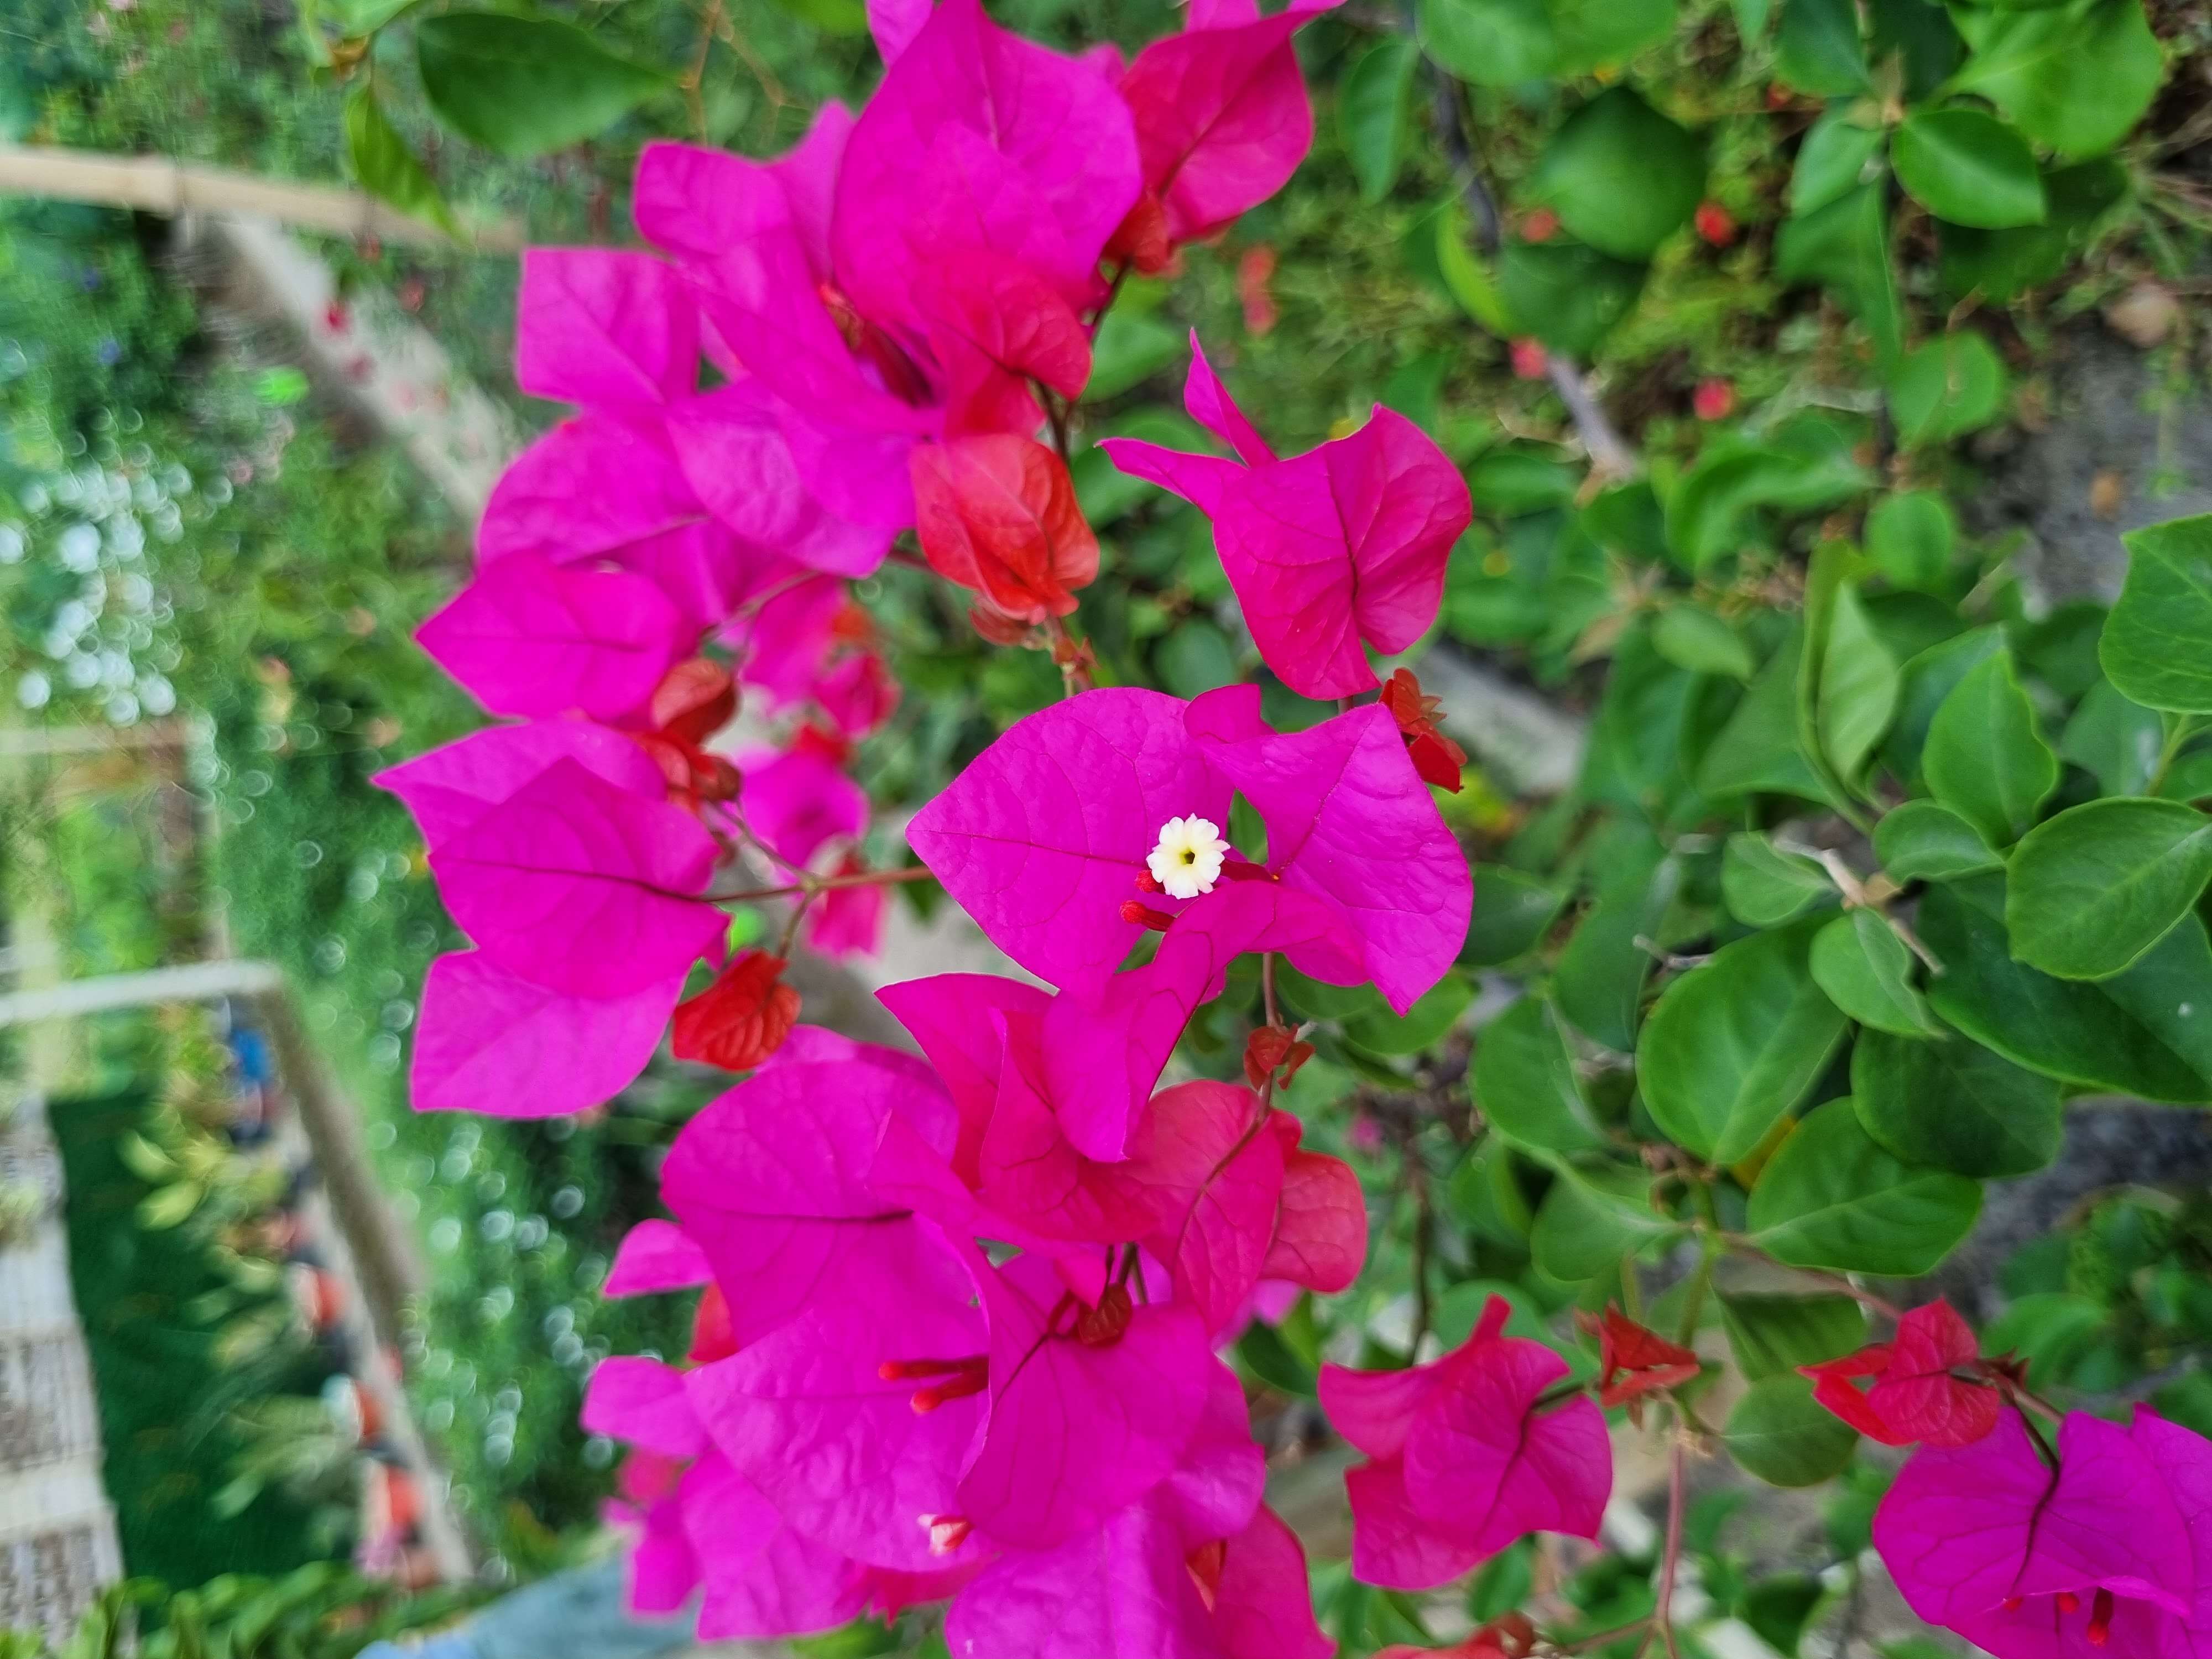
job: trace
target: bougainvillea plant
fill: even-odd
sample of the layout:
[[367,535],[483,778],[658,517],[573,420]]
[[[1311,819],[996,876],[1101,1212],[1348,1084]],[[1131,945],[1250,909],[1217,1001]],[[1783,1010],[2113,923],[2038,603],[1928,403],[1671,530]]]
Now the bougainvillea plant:
[[[1717,1450],[1778,1486],[1827,1480],[1867,1441],[1911,1448],[1868,1533],[1913,1610],[2006,1659],[2212,1654],[2212,1443],[2148,1407],[2068,1414],[1940,1299],[1904,1307],[1863,1281],[1924,1275],[1966,1236],[1989,1180],[2051,1160],[2069,1087],[2198,1103],[2212,1094],[2212,951],[2197,908],[2212,868],[2203,716],[2212,713],[2212,526],[2191,520],[2142,535],[2118,606],[2058,632],[1990,609],[1991,580],[1956,569],[1942,504],[1900,493],[1777,575],[1785,602],[1723,614],[1674,592],[1620,632],[1582,786],[1509,861],[1473,863],[1448,814],[1465,757],[1400,653],[1431,633],[1477,504],[1458,466],[1415,422],[1385,408],[1304,455],[1279,457],[1193,341],[1185,405],[1220,453],[1113,440],[1111,464],[1201,511],[1255,650],[1301,718],[1276,721],[1256,681],[1185,699],[1098,678],[1080,607],[1102,560],[1068,466],[1097,331],[1123,287],[1279,190],[1312,137],[1292,36],[1312,14],[1214,0],[1135,58],[1061,56],[1000,29],[970,0],[871,8],[887,74],[860,115],[834,106],[773,162],[659,143],[640,163],[635,218],[655,252],[539,251],[526,261],[518,359],[524,388],[579,410],[514,465],[484,516],[476,580],[422,629],[422,645],[504,723],[385,775],[415,813],[465,950],[431,970],[413,1060],[417,1105],[536,1117],[599,1105],[659,1049],[747,1075],[682,1129],[660,1171],[666,1210],[623,1242],[607,1294],[699,1293],[685,1358],[611,1358],[592,1378],[586,1425],[633,1448],[620,1483],[641,1612],[699,1602],[705,1636],[787,1636],[941,1605],[941,1641],[961,1659],[1273,1659],[1329,1654],[1302,1543],[1269,1506],[1251,1393],[1307,1393],[1350,1452],[1351,1560],[1322,1609],[1347,1650],[1373,1651],[1380,1605],[1420,1650],[1425,1594],[1478,1574],[1480,1626],[1454,1650],[1488,1657],[1677,1645],[1687,1457]],[[866,798],[842,764],[897,697],[848,585],[895,558],[951,583],[985,640],[1050,653],[1066,695],[1007,729],[906,826],[916,864],[865,863]],[[1751,552],[1753,514],[1856,498],[1833,436],[1797,434],[1670,481],[1592,480],[1578,506],[1601,541],[1656,542],[1693,577]],[[882,993],[918,1054],[815,1027],[782,973],[793,949],[870,950],[891,884],[932,878],[1030,978],[946,974]],[[1447,1039],[1468,1012],[1470,970],[1513,965],[1518,996],[1482,1012],[1469,1122],[1445,1201],[1525,1271],[1507,1288],[1440,1261],[1423,1129],[1328,1122],[1310,1061],[1401,1091],[1441,1086],[1393,1061]],[[1667,1531],[1618,1613],[1499,1566],[1605,1530],[1617,1437],[1649,1426],[1671,1444]],[[1680,225],[1592,210],[1561,162],[1547,212],[1620,264]],[[1938,112],[1905,122],[1896,160],[1906,185],[1977,134]],[[1870,290],[1860,319],[1905,397],[1919,361]],[[775,946],[732,949],[726,905],[784,906]],[[1607,91],[1572,119],[1668,142]],[[1370,1194],[1355,1166],[1396,1133],[1399,1182]],[[1717,1304],[1732,1365],[1695,1346]]]

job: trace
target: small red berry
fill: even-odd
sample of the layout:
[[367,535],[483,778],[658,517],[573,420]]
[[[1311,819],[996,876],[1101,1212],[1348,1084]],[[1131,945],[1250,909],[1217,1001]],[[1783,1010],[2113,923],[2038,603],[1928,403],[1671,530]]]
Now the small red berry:
[[1694,224],[1697,234],[1705,242],[1716,247],[1724,247],[1735,240],[1738,228],[1736,222],[1727,210],[1716,202],[1708,200],[1700,204],[1694,215]]
[[1524,380],[1536,380],[1545,377],[1547,366],[1547,355],[1542,344],[1533,337],[1523,337],[1512,341],[1510,349],[1510,365],[1515,377]]
[[1694,413],[1700,421],[1712,422],[1725,419],[1735,411],[1737,397],[1732,382],[1723,378],[1711,378],[1699,382],[1693,393],[1692,404]]
[[1547,242],[1557,234],[1560,228],[1560,221],[1557,213],[1547,208],[1537,208],[1526,214],[1520,223],[1522,240],[1532,244]]

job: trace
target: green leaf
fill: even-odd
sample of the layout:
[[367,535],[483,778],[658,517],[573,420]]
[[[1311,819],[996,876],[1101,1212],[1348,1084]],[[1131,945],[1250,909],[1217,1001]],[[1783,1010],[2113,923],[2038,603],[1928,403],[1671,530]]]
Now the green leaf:
[[1315,1370],[1293,1352],[1275,1328],[1261,1320],[1254,1319],[1237,1342],[1235,1352],[1241,1366],[1255,1376],[1287,1394],[1314,1399],[1318,1392]]
[[1238,678],[1234,654],[1225,635],[1215,623],[1203,617],[1189,617],[1176,625],[1155,647],[1153,661],[1161,684],[1173,695],[1188,699],[1231,683]]
[[1741,1620],[1772,1651],[1785,1655],[1798,1654],[1803,1634],[1816,1611],[1824,1604],[1829,1595],[1820,1578],[1802,1572],[1770,1577],[1747,1587],[1738,1602],[1737,1612]]
[[1854,584],[1844,583],[1834,592],[1821,664],[1817,701],[1817,729],[1825,754],[1845,784],[1855,782],[1891,721],[1897,705],[1900,682],[1899,665],[1873,629]]
[[1534,1216],[1516,1172],[1514,1156],[1500,1137],[1490,1136],[1477,1144],[1453,1174],[1446,1196],[1453,1213],[1480,1237],[1516,1249],[1524,1249],[1533,1226]]
[[1704,965],[1686,972],[1668,987],[1646,1021],[1637,1050],[1637,1073],[1644,1101],[1655,1121],[1678,1144],[1711,1163],[1728,1164],[1742,1159],[1811,1091],[1843,1039],[1847,1021],[1815,983],[1808,968],[1811,927],[1802,924],[1786,931],[1759,934],[1724,947]]
[[1866,182],[1881,151],[1887,136],[1881,128],[1860,123],[1852,106],[1841,104],[1828,108],[1805,136],[1795,162],[1788,198],[1792,215],[1805,216],[1838,200]]
[[1863,1025],[1908,1036],[1932,1036],[1943,1033],[1912,981],[1914,959],[1910,951],[1875,910],[1859,908],[1831,921],[1814,938],[1808,962],[1814,980],[1840,1010]]
[[1518,1146],[1565,1154],[1599,1150],[1607,1144],[1575,1071],[1566,1036],[1547,1000],[1528,995],[1481,1030],[1470,1073],[1475,1103],[1499,1133]]
[[1610,1164],[1585,1167],[1562,1163],[1556,1166],[1557,1176],[1539,1209],[1530,1238],[1530,1252],[1539,1269],[1555,1279],[1572,1283],[1612,1271],[1626,1255],[1681,1231],[1680,1224],[1657,1212],[1651,1205],[1652,1176],[1642,1168]]
[[1900,779],[1917,784],[1923,781],[1925,746],[1935,717],[1944,700],[1975,666],[2002,648],[2007,641],[2002,627],[1994,624],[1976,628],[1926,648],[1904,664],[1899,711],[1885,745],[1884,761]]
[[1577,471],[1556,458],[1556,451],[1511,446],[1486,451],[1468,471],[1467,478],[1474,504],[1481,511],[1508,518],[1571,504],[1580,481]]
[[1868,476],[1844,450],[1724,439],[1709,445],[1677,483],[1666,502],[1667,539],[1689,570],[1696,574],[1717,559],[1740,550],[1751,537],[1750,518],[1759,510],[1770,507],[1790,513],[1812,512],[1850,498],[1865,489]]
[[2130,183],[2125,169],[2107,157],[2075,166],[2047,171],[2043,177],[2047,210],[2045,224],[1995,232],[1946,225],[1942,232],[1940,279],[1946,294],[1956,299],[1978,291],[1986,299],[2001,303],[2059,276],[2072,252],[2085,242],[2098,222],[2126,196]]
[[849,36],[867,33],[867,16],[862,0],[774,0],[781,9],[833,35]]
[[1866,1319],[1859,1303],[1845,1294],[1723,1293],[1719,1297],[1723,1322],[1734,1357],[1746,1380],[1754,1383],[1766,1377],[1789,1374],[1800,1366],[1817,1364],[1856,1351],[1867,1340]]
[[1851,1075],[1854,1103],[1863,1127],[1879,1145],[1905,1161],[1972,1177],[2017,1176],[2044,1168],[2055,1158],[2063,1137],[2059,1086],[2056,1081],[2019,1066],[1988,1048],[1961,1036],[1931,1042],[1876,1030],[1863,1033],[1852,1054]]
[[1344,145],[1359,184],[1362,200],[1371,205],[1382,202],[1393,188],[1402,161],[1411,85],[1421,56],[1417,42],[1402,35],[1390,35],[1373,45],[1345,76],[1339,93],[1339,121]]
[[1416,22],[1420,46],[1440,65],[1461,79],[1480,85],[1510,86],[1548,76],[1556,52],[1556,33],[1544,0],[1418,0]]
[[1730,915],[1747,926],[1762,928],[1776,927],[1794,920],[1815,906],[1835,902],[1838,892],[1825,869],[1814,860],[1800,854],[1783,852],[1763,835],[1746,830],[1730,835],[1724,847],[1721,874],[1723,898]]
[[2111,1312],[2101,1302],[2087,1296],[2066,1292],[2041,1292],[2017,1297],[1987,1328],[1984,1339],[1990,1352],[2016,1352],[2027,1362],[2029,1384],[2040,1390],[2065,1382],[2065,1374],[2110,1325]]
[[1970,822],[1936,801],[1906,801],[1885,816],[1876,825],[1873,841],[1883,870],[1899,882],[1945,880],[2002,868],[2002,860]]
[[2000,651],[1986,658],[1965,675],[1937,708],[1922,757],[1923,775],[1936,799],[1964,817],[1995,847],[2008,846],[2025,831],[2059,781],[2058,761],[2039,731],[2032,702],[2015,676],[2008,651]]
[[605,131],[646,99],[673,84],[666,76],[607,52],[585,30],[551,18],[481,11],[452,11],[425,18],[415,29],[423,91],[442,121],[465,137],[499,155],[524,159],[565,148]]
[[2141,0],[2074,0],[2074,3],[2039,9],[1958,7],[1953,15],[1972,53],[1949,84],[1951,89],[1985,96],[2030,137],[2069,157],[2089,156],[2110,148],[2127,135],[2149,105],[2165,73],[2162,55],[2144,17]]
[[179,1181],[155,1188],[139,1201],[135,1212],[137,1226],[148,1231],[167,1231],[179,1225],[191,1215],[206,1195],[204,1187],[194,1181]]
[[1449,295],[1478,324],[1500,338],[1510,338],[1522,331],[1513,321],[1493,273],[1468,245],[1464,212],[1456,203],[1435,216],[1434,247],[1437,275]]
[[2212,799],[2212,749],[2199,749],[2179,757],[2169,769],[2159,793],[2161,799],[2194,802]]
[[2094,983],[2059,980],[2013,959],[2005,927],[2005,886],[2001,876],[1983,876],[1939,885],[1923,896],[1917,931],[1946,970],[1927,990],[1936,1012],[1953,1026],[2022,1066],[2087,1087],[2181,1104],[2212,1100],[2212,961],[2203,924],[2188,917],[2132,968]]
[[1278,994],[1291,1011],[1303,1018],[1349,1020],[1389,1012],[1389,1006],[1371,984],[1344,988],[1310,978],[1285,963],[1278,961],[1276,974]]
[[1759,673],[1703,757],[1695,781],[1705,795],[1717,799],[1753,793],[1781,792],[1820,803],[1827,800],[1826,786],[1816,776],[1801,750],[1797,738],[1796,708],[1798,667],[1802,653],[1801,629],[1794,627]]
[[2181,803],[2148,799],[2112,799],[2075,806],[2030,830],[2010,858],[2006,921],[2014,957],[2031,966],[2064,980],[2101,980],[2119,973],[2136,963],[2187,915],[2212,875],[2212,818]]
[[1979,333],[1964,330],[1927,343],[1909,353],[1889,380],[1887,392],[1900,443],[1909,447],[1942,442],[1989,425],[2002,413],[2008,375],[1992,345]]
[[1345,1021],[1343,1027],[1345,1036],[1363,1048],[1376,1054],[1401,1054],[1418,1053],[1434,1045],[1454,1026],[1473,1000],[1474,985],[1464,975],[1449,970],[1401,1018],[1385,1010]]
[[1691,603],[1671,606],[1658,617],[1653,630],[1653,645],[1664,659],[1687,671],[1748,681],[1758,666],[1747,643],[1724,619]]
[[2159,765],[2166,738],[2162,715],[2129,699],[2101,677],[2081,698],[2060,737],[2057,750],[2062,760],[2081,767],[2095,777],[2103,793],[2113,796],[2141,795],[2147,793]]
[[1868,1136],[1850,1100],[1831,1101],[1807,1115],[1765,1165],[1751,1195],[1747,1218],[1754,1243],[1789,1266],[1909,1278],[1929,1272],[1966,1236],[1979,1212],[1982,1194],[1978,1183],[1946,1171],[1906,1165]]
[[1870,33],[1869,58],[1877,64],[1893,59],[1903,70],[1903,100],[1909,105],[1921,104],[1954,71],[1966,54],[1965,44],[1940,0],[1867,0]]
[[1780,78],[1794,88],[1824,97],[1848,96],[1869,91],[1872,86],[1856,0],[1785,0],[1777,43],[1777,67]]
[[1540,244],[1509,243],[1499,261],[1499,287],[1507,315],[1546,345],[1577,357],[1588,356],[1636,304],[1646,276],[1646,267],[1614,259],[1593,248],[1560,240]]
[[1528,199],[1553,207],[1568,233],[1607,256],[1629,261],[1648,259],[1665,240],[1688,222],[1704,193],[1707,161],[1704,141],[1659,112],[1626,86],[1615,86],[1583,106],[1563,124],[1539,160],[1526,185]]
[[370,83],[365,80],[348,94],[343,112],[349,167],[363,189],[400,211],[432,223],[459,240],[459,231],[438,187],[379,105]]
[[1671,37],[1676,19],[1676,0],[1548,0],[1555,33],[1555,52],[1548,74],[1564,80],[1621,64],[1642,51]]
[[1909,112],[1898,132],[1891,158],[1899,182],[1905,191],[1937,217],[1957,224],[1992,229],[2042,223],[2047,212],[2043,182],[2029,144],[2017,131],[1985,112],[1967,107]]
[[2153,526],[2122,537],[2130,556],[2123,589],[2106,622],[2099,648],[2100,659],[2110,681],[2128,698],[2148,708],[2185,713],[2212,713],[2212,515],[2202,515]]
[[1793,1373],[1766,1377],[1753,1384],[1730,1413],[1722,1436],[1726,1448],[1739,1467],[1759,1480],[1782,1487],[1812,1486],[1835,1477],[1850,1463],[1859,1439],[1857,1432],[1814,1401],[1811,1381]]
[[1458,959],[1469,967],[1492,967],[1515,960],[1536,947],[1549,931],[1565,903],[1565,895],[1555,887],[1505,866],[1479,864],[1473,868],[1474,902],[1468,938]]
[[1869,559],[1887,580],[1899,587],[1931,592],[1942,592],[1948,580],[1958,539],[1958,524],[1945,496],[1935,490],[1913,490],[1887,496],[1870,511],[1865,526],[1865,548]]
[[1109,399],[1135,386],[1152,375],[1180,361],[1186,349],[1186,336],[1157,317],[1122,307],[1109,311],[1099,327],[1094,343],[1091,375],[1082,394],[1089,401]]
[[1632,1051],[1643,986],[1653,965],[1650,955],[1634,942],[1656,934],[1678,890],[1682,873],[1679,861],[1662,855],[1654,844],[1650,858],[1635,858],[1607,870],[1595,900],[1571,937],[1554,973],[1554,987],[1560,1010],[1577,1030],[1598,1042],[1622,1053]]
[[1778,230],[1775,252],[1775,275],[1784,283],[1826,284],[1860,319],[1873,339],[1883,363],[1893,362],[1903,348],[1904,313],[1890,250],[1889,211],[1884,179],[1863,184],[1814,210],[1794,215]]

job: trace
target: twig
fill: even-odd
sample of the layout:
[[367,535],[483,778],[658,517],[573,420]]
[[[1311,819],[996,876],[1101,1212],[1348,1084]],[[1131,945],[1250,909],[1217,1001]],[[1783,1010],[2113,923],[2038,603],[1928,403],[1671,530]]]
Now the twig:
[[1428,1269],[1432,1244],[1433,1215],[1425,1170],[1409,1136],[1403,1147],[1404,1166],[1417,1205],[1413,1264],[1416,1308],[1408,1349],[1408,1364],[1419,1364],[1421,1344],[1430,1329],[1432,1311]]
[[1686,1435],[1678,1430],[1671,1449],[1669,1472],[1669,1498],[1665,1547],[1651,1630],[1661,1637],[1669,1659],[1680,1659],[1672,1621],[1671,1601],[1676,1580],[1682,1542],[1686,1494]]
[[[1503,247],[1503,224],[1498,204],[1483,179],[1465,114],[1454,81],[1431,65],[1435,83],[1433,103],[1447,154],[1462,180],[1462,194],[1472,218],[1478,247],[1486,258],[1495,258]],[[1547,349],[1547,375],[1565,406],[1596,472],[1611,478],[1631,478],[1641,470],[1636,454],[1616,431],[1578,366],[1563,353]]]
[[1279,1026],[1281,1023],[1279,1011],[1276,989],[1276,956],[1273,951],[1263,953],[1261,970],[1264,1013],[1267,1024],[1271,1027]]
[[762,901],[799,895],[811,896],[823,891],[930,878],[935,873],[923,866],[890,870],[866,871],[830,877],[804,876],[800,881],[783,885],[699,896],[703,902],[720,903]]
[[1863,1290],[1843,1275],[1818,1269],[1801,1267],[1780,1261],[1741,1234],[1722,1232],[1718,1236],[1728,1248],[1813,1279],[1853,1298],[1863,1306],[1894,1322],[1902,1318],[1904,1311],[1895,1304],[1875,1293]]

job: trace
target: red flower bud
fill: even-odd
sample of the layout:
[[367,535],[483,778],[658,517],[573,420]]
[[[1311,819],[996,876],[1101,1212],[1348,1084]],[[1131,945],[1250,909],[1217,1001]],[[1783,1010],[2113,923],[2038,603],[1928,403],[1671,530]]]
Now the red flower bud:
[[1708,200],[1700,204],[1694,215],[1693,222],[1696,233],[1704,241],[1716,247],[1726,246],[1735,240],[1738,229],[1737,223],[1727,210],[1716,202]]
[[1127,262],[1139,273],[1155,276],[1166,270],[1175,257],[1164,208],[1157,194],[1148,188],[1128,213],[1104,246],[1103,256],[1108,262]]
[[706,990],[677,1006],[673,1023],[673,1049],[677,1058],[703,1062],[730,1071],[747,1071],[757,1067],[782,1044],[797,1019],[801,1001],[797,992],[780,981],[787,960],[757,949],[739,953]]
[[1548,362],[1547,355],[1542,344],[1533,337],[1522,337],[1513,341],[1509,348],[1512,372],[1516,378],[1526,380],[1538,380],[1546,376]]
[[693,657],[676,664],[666,672],[649,702],[649,717],[653,726],[665,734],[694,744],[702,743],[733,717],[738,708],[737,689],[726,668],[708,658]]
[[1699,382],[1693,393],[1692,408],[1697,418],[1709,422],[1724,419],[1733,413],[1736,406],[1736,395],[1732,382],[1723,378],[1709,378]]
[[1087,1347],[1105,1347],[1117,1344],[1127,1329],[1134,1312],[1128,1290],[1118,1284],[1109,1284],[1103,1289],[1097,1306],[1084,1308],[1077,1316],[1073,1330],[1074,1340]]
[[1314,1055],[1314,1045],[1297,1040],[1294,1031],[1278,1026],[1263,1026],[1249,1033],[1243,1058],[1243,1069],[1249,1083],[1255,1090],[1263,1087],[1270,1075],[1281,1067],[1280,1083],[1286,1086],[1304,1062]]
[[1557,213],[1547,208],[1537,208],[1525,214],[1521,221],[1520,234],[1524,241],[1539,244],[1547,242],[1559,234],[1561,222]]

